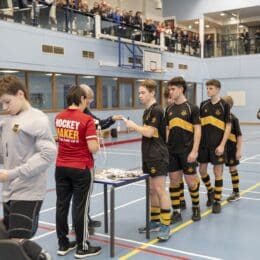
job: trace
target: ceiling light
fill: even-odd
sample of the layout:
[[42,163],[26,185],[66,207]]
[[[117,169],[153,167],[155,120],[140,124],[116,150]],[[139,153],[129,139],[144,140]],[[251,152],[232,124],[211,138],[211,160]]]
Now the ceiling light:
[[245,26],[241,24],[240,23],[239,28],[243,28]]
[[116,80],[119,78],[115,77],[111,79]]
[[207,28],[209,28],[211,26],[207,24],[207,25],[204,26]]
[[93,79],[95,77],[93,76],[87,75],[89,76],[81,76],[84,78]]
[[141,82],[146,81],[143,79],[139,79],[136,81]]
[[199,24],[199,21],[196,20],[194,23],[195,24]]
[[[52,73],[47,73],[44,75],[48,76],[52,76],[54,74]],[[61,74],[56,73],[58,74],[56,74],[54,73],[55,76],[61,76]]]
[[10,70],[0,70],[0,73],[17,73],[20,71]]
[[226,14],[222,12],[221,14],[220,12],[220,16],[225,16]]

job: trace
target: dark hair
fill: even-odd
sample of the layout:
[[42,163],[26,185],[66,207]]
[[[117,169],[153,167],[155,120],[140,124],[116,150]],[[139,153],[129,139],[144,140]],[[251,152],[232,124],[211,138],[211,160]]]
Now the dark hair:
[[84,90],[79,86],[74,85],[72,86],[71,86],[66,97],[68,107],[74,104],[78,106],[81,104],[81,97],[82,97],[86,98],[86,94]]
[[142,86],[146,88],[149,92],[153,92],[154,90],[156,96],[157,90],[157,83],[153,80],[144,80],[146,81],[141,82],[140,86]]
[[164,90],[163,95],[165,99],[169,98],[169,91],[167,87],[165,87]]
[[185,94],[187,87],[186,81],[185,81],[183,77],[179,76],[181,77],[175,77],[171,79],[168,83],[168,88],[169,86],[173,86],[182,87],[183,89],[183,93]]
[[28,100],[28,93],[24,85],[21,80],[17,77],[13,75],[7,75],[0,78],[0,96],[7,94],[15,96],[20,89],[24,94],[25,99]]
[[212,85],[220,89],[221,88],[221,84],[219,80],[214,79],[210,79],[212,80],[208,80],[206,83],[206,86],[208,86]]

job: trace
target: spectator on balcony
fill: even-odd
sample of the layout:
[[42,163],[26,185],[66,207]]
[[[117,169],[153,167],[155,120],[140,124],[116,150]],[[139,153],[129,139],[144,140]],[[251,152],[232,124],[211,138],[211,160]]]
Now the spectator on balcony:
[[181,50],[182,54],[185,54],[187,45],[188,45],[189,40],[188,36],[187,31],[184,31],[181,36]]
[[251,41],[249,33],[246,29],[244,29],[242,34],[241,35],[243,42],[244,46],[245,54],[250,54],[250,49]]
[[210,34],[208,35],[207,36],[207,37],[205,41],[205,57],[211,57],[213,54],[213,41]]
[[171,24],[167,24],[166,26],[165,33],[165,46],[168,47],[168,51],[171,47],[172,45],[172,36],[173,32],[171,26]]
[[155,38],[155,34],[157,29],[152,19],[146,19],[146,20],[143,25],[144,29],[144,38],[145,42],[150,43],[154,42]]
[[141,41],[142,35],[143,23],[142,16],[142,12],[139,11],[138,10],[133,18],[133,25],[139,28],[134,29],[133,36],[134,40],[139,41]]
[[94,2],[93,8],[90,10],[90,13],[94,14],[97,15],[95,14],[100,14],[100,7],[98,2]]
[[254,34],[255,38],[255,53],[260,53],[260,29],[257,29],[255,35]]

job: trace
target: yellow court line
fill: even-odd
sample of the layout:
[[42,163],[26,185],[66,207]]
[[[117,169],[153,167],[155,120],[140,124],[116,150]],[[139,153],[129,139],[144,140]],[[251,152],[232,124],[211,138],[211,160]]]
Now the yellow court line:
[[[152,245],[157,244],[155,243],[159,242],[159,239],[156,238],[145,244],[131,251],[127,254],[120,257],[119,260],[125,260],[137,254],[143,250],[147,248]],[[195,222],[193,220],[189,220],[184,223],[179,225],[171,230],[171,234],[173,234],[186,227],[190,225]],[[258,182],[258,183],[241,192],[240,193],[241,196],[255,189],[260,186],[260,182]],[[212,209],[208,209],[210,210],[207,210],[201,214],[201,217],[204,217],[212,213]],[[220,204],[223,206],[227,204],[228,202],[229,201],[225,200]]]

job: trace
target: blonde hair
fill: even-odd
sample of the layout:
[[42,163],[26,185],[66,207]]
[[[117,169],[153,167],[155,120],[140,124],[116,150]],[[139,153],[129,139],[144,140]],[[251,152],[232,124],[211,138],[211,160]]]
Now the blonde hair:
[[230,108],[232,108],[234,103],[233,98],[230,96],[223,96],[222,99],[229,104]]

